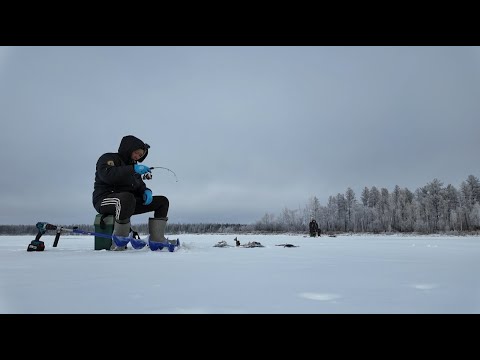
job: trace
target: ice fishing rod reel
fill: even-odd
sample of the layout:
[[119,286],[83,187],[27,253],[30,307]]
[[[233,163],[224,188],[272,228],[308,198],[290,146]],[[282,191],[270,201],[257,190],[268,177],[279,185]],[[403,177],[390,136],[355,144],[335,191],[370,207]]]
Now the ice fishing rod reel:
[[[170,172],[175,176],[176,182],[178,182],[179,181],[177,176],[175,172],[170,169],[169,169],[165,167],[160,167],[156,166],[158,167],[150,167],[150,170],[157,169],[162,169],[166,170]],[[151,171],[143,175],[142,178],[144,180],[150,180],[154,177],[153,176],[151,172]]]
[[153,174],[152,176],[151,172],[149,172],[145,174],[142,177],[143,180],[151,180],[153,178]]

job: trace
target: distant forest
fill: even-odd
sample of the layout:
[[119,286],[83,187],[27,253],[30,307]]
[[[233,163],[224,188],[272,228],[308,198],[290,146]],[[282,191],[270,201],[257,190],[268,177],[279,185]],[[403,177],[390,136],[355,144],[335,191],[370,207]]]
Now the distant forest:
[[[480,229],[480,182],[477,177],[470,175],[460,185],[458,189],[450,183],[446,186],[436,178],[424,186],[413,191],[396,185],[391,192],[387,188],[365,187],[362,191],[359,198],[349,186],[344,194],[340,193],[328,197],[327,205],[321,205],[317,197],[313,196],[303,208],[293,209],[286,208],[278,214],[266,214],[253,224],[182,224],[168,223],[166,233],[171,234],[194,233],[307,233],[311,217],[315,218],[322,233],[326,234],[352,232],[357,233],[420,233],[424,234],[441,233],[477,233]],[[0,235],[33,235],[38,232],[34,225],[0,225]],[[67,228],[77,227],[82,230],[94,232],[96,228],[91,224],[62,225]],[[148,224],[133,225],[134,230],[142,234],[148,233]]]
[[347,188],[346,192],[329,197],[326,205],[322,206],[316,196],[312,197],[304,208],[295,210],[285,209],[280,215],[265,214],[261,220],[256,223],[256,230],[279,231],[301,231],[307,228],[311,217],[314,217],[323,233],[340,233],[344,232],[365,233],[420,233],[424,234],[441,233],[470,233],[480,231],[480,182],[477,177],[470,175],[461,183],[459,189],[449,183],[446,187],[440,180],[435,178],[428,184],[413,191],[396,185],[390,193],[387,188],[366,187],[362,190],[359,200],[352,188]]

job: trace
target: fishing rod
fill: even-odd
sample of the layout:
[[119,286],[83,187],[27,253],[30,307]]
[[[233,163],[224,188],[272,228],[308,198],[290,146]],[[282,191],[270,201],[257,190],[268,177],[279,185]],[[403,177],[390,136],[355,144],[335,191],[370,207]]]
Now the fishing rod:
[[[151,170],[156,169],[162,169],[166,170],[170,172],[175,176],[176,182],[178,182],[179,181],[177,176],[175,172],[172,170],[168,168],[164,167],[156,166],[157,167],[152,167],[148,168]],[[148,174],[144,174],[143,177],[144,181],[145,179],[149,180],[152,179],[152,174],[150,173],[146,173]]]

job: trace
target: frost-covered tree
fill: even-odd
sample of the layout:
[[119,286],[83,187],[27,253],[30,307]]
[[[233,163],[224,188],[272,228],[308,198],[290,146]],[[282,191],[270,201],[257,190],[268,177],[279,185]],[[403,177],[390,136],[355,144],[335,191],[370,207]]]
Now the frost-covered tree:
[[377,205],[380,199],[380,193],[376,186],[372,186],[371,190],[370,191],[368,202],[368,206],[373,208],[377,207]]
[[[453,185],[449,184],[445,189],[445,212],[446,226],[446,230],[456,230],[457,226],[456,219],[457,221],[456,210],[460,204],[459,199],[459,195],[457,189]],[[455,212],[455,218],[453,215]]]
[[460,212],[462,224],[462,230],[471,230],[473,227],[471,216],[473,208],[475,203],[474,188],[469,184],[465,181],[463,181],[460,186],[460,194],[459,198],[460,202]]
[[337,217],[337,201],[335,197],[331,196],[329,196],[327,204],[326,215],[327,220],[326,229],[328,231],[335,231],[336,229]]
[[293,210],[287,209],[289,208],[284,208],[279,218],[279,224],[280,228],[284,231],[301,231],[303,228],[302,224],[303,222],[300,213],[301,213],[300,209]]
[[469,175],[466,180],[466,185],[469,189],[469,190],[471,197],[470,199],[472,207],[476,202],[480,203],[480,182],[478,178],[472,175]]
[[361,199],[363,206],[367,207],[370,195],[370,191],[369,191],[368,187],[364,187],[361,194]]
[[416,218],[415,214],[416,212],[416,202],[414,202],[414,194],[406,187],[401,193],[400,201],[401,207],[401,230],[406,232],[410,232],[414,231],[414,229]]
[[424,188],[425,192],[425,207],[427,214],[428,221],[427,224],[429,232],[437,232],[440,228],[444,229],[443,218],[445,203],[444,196],[443,183],[439,180],[435,178],[432,182],[428,183]]
[[377,204],[378,214],[380,217],[380,221],[381,227],[383,231],[391,231],[391,218],[390,201],[388,189],[382,187],[380,193],[380,198]]
[[317,197],[315,196],[314,196],[310,198],[309,201],[308,207],[310,211],[310,216],[313,216],[317,222],[319,221],[320,209],[321,206],[319,201]]
[[476,202],[473,207],[471,211],[470,216],[472,228],[472,230],[476,230],[480,229],[480,204],[477,202]]
[[353,230],[353,222],[352,224],[353,210],[354,206],[356,203],[355,193],[349,186],[346,191],[345,195],[347,218],[346,230]]
[[346,231],[347,229],[347,211],[346,200],[344,195],[340,193],[338,193],[336,198],[337,200],[337,229],[341,231]]
[[400,231],[401,229],[401,213],[400,209],[401,205],[400,203],[401,199],[401,191],[400,186],[396,185],[391,195],[391,199],[392,221],[392,230],[395,231]]
[[261,220],[257,222],[256,227],[258,230],[263,231],[274,231],[275,229],[275,215],[267,213],[265,213],[261,219]]
[[427,210],[428,191],[426,186],[419,188],[415,191],[416,208],[415,219],[416,217],[415,226],[415,231],[427,233],[428,231],[429,217],[428,208]]

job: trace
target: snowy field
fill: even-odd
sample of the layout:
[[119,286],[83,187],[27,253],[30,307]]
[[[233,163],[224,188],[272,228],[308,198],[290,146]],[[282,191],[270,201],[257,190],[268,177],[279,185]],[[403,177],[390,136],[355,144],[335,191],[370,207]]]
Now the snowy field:
[[[298,235],[180,235],[182,246],[175,252],[152,252],[148,248],[118,252],[94,250],[94,236],[61,235],[58,247],[52,247],[55,235],[47,233],[42,238],[46,246],[45,252],[26,252],[27,246],[35,236],[0,236],[0,313],[28,314],[33,313],[95,314],[102,313],[136,314],[163,313],[226,313],[231,314],[254,313],[294,314],[307,313],[323,314],[358,313],[480,313],[480,237],[414,236],[346,236],[311,238]],[[259,241],[264,248],[239,248],[232,245],[236,236],[242,244],[252,241]],[[223,239],[232,247],[225,248],[213,247]],[[293,248],[275,245],[286,243],[300,246]]]

